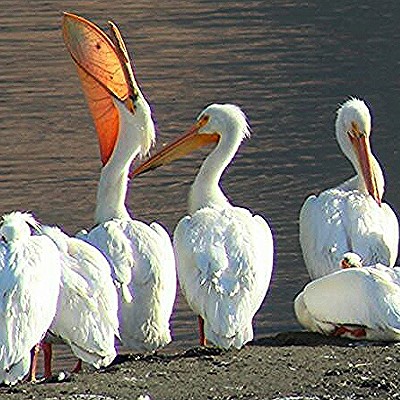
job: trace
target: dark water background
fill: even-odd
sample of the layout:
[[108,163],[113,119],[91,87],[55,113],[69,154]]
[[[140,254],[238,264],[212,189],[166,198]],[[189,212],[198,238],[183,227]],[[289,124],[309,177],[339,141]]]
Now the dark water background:
[[[159,129],[158,146],[183,133],[203,107],[212,102],[230,102],[240,105],[247,114],[253,130],[252,138],[244,143],[223,179],[223,185],[232,201],[265,216],[274,229],[276,242],[275,270],[270,291],[256,319],[255,330],[258,337],[270,333],[298,328],[292,309],[292,300],[308,280],[298,242],[298,212],[307,195],[338,184],[353,173],[351,166],[342,155],[335,141],[333,128],[337,105],[351,95],[361,96],[370,104],[373,115],[372,146],[385,171],[387,183],[386,199],[396,210],[400,209],[398,193],[400,175],[398,159],[400,120],[400,48],[400,3],[396,1],[268,1],[145,1],[87,1],[2,0],[0,13],[0,214],[15,209],[32,210],[43,223],[59,225],[71,234],[82,228],[91,226],[100,165],[96,136],[73,64],[63,44],[60,28],[62,10],[77,13],[105,28],[109,18],[119,25],[135,63],[138,80],[152,105]],[[158,220],[172,232],[176,223],[185,213],[188,188],[206,152],[200,152],[130,183],[129,205],[136,218],[148,221]],[[175,346],[182,347],[197,342],[195,318],[183,302],[179,300],[173,320]]]

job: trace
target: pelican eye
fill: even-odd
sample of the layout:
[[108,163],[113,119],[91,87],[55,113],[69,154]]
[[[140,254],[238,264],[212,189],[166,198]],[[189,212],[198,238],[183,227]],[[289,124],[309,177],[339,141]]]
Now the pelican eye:
[[210,118],[211,117],[207,114],[205,114],[200,117],[199,118],[197,123],[198,127],[198,128],[202,128],[203,127],[209,122]]
[[137,99],[137,95],[133,94],[129,95],[130,96],[126,99],[124,103],[127,108],[131,113],[135,113],[136,109],[135,103]]
[[351,124],[351,130],[347,132],[349,133],[347,134],[354,136],[352,137],[360,138],[366,136],[366,132],[365,132],[361,130],[356,122],[352,121]]

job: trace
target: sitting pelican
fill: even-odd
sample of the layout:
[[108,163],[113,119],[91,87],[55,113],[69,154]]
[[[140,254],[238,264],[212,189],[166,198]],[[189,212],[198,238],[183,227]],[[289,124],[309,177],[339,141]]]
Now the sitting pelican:
[[[31,350],[39,344],[53,321],[56,311],[60,280],[61,268],[59,252],[52,240],[44,236],[32,236],[31,228],[37,229],[39,225],[30,213],[14,212],[3,216],[0,228],[0,341],[0,383],[12,385],[23,379],[29,372],[31,364],[37,355],[36,350],[31,361]],[[36,369],[32,368],[30,375],[32,381],[36,380]]]
[[98,134],[101,157],[103,165],[98,188],[95,218],[95,226],[90,232],[80,233],[81,237],[101,250],[110,262],[120,301],[120,334],[123,345],[133,350],[142,351],[153,351],[172,341],[169,322],[176,294],[176,275],[175,260],[171,240],[165,229],[154,221],[150,226],[143,222],[132,219],[125,205],[130,165],[136,157],[147,153],[155,138],[155,130],[150,107],[137,85],[127,51],[120,32],[113,23],[109,22],[113,41],[94,24],[78,16],[65,13],[63,20],[63,31],[65,43],[77,67],[78,72]]
[[339,270],[310,282],[296,298],[294,304],[295,314],[300,324],[309,331],[318,332],[326,335],[339,336],[354,339],[393,341],[400,341],[400,267],[388,267],[381,264],[363,267],[359,255],[352,253],[346,253],[340,263]]
[[232,206],[218,184],[222,174],[236,153],[243,139],[251,134],[244,114],[239,107],[229,104],[212,104],[202,111],[194,125],[187,134],[162,150],[136,169],[133,173],[134,176],[169,162],[207,143],[217,143],[215,148],[204,161],[191,188],[189,198],[189,214],[180,220],[174,232],[174,244],[179,282],[189,305],[199,317],[200,344],[204,345],[207,340],[222,348],[241,347],[253,338],[252,320],[263,301],[269,286],[273,265],[273,239],[269,225],[261,216],[252,214],[249,209]]
[[311,279],[315,279],[339,269],[339,262],[347,251],[357,253],[363,260],[365,266],[380,263],[392,267],[397,259],[399,236],[399,227],[397,218],[390,206],[382,201],[384,190],[384,178],[380,165],[372,153],[370,145],[371,121],[370,113],[365,103],[357,98],[351,98],[342,105],[337,112],[336,125],[336,138],[343,152],[352,164],[356,172],[355,176],[336,187],[324,191],[317,196],[312,195],[307,198],[300,212],[300,242],[306,267]]

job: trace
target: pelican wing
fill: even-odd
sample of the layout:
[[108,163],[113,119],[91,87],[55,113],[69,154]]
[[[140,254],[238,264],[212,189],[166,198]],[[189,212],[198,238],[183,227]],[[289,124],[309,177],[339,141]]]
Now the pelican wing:
[[[390,266],[394,266],[396,262],[398,253],[399,239],[399,226],[398,219],[395,213],[391,207],[387,203],[382,203],[381,208],[383,224],[385,233],[383,237],[387,248],[389,252],[389,261],[386,265]],[[380,262],[384,264],[383,260],[378,262]]]
[[388,206],[383,203],[381,208],[371,197],[356,190],[343,190],[339,187],[325,191],[318,196],[310,196],[305,202],[300,213],[300,242],[305,263],[310,276],[313,279],[323,276],[339,269],[339,264],[343,254],[350,251],[359,254],[365,265],[375,264],[379,262],[385,265],[393,266],[397,254],[398,238],[398,225],[397,218]]
[[121,228],[130,242],[135,266],[132,272],[132,280],[129,286],[135,296],[132,304],[122,304],[123,328],[122,337],[124,344],[133,349],[141,351],[152,351],[165,345],[171,341],[170,326],[170,321],[176,294],[176,273],[175,260],[171,240],[167,232],[158,223],[153,223],[149,226],[142,222],[135,220],[121,222]]
[[114,344],[115,336],[119,336],[118,327],[118,304],[117,293],[111,277],[111,272],[109,264],[103,255],[96,248],[80,239],[71,238],[60,232],[63,237],[58,237],[57,242],[64,241],[64,245],[60,249],[67,249],[62,254],[62,269],[60,293],[56,316],[50,328],[51,332],[60,337],[69,345],[76,356],[84,361],[93,365],[97,368],[109,365],[116,356]]
[[313,195],[307,198],[300,212],[299,226],[300,232],[300,242],[306,267],[311,278],[314,279],[339,269],[339,263],[343,254],[347,251],[349,251],[346,230],[341,220],[342,216],[339,210],[335,215],[335,209],[330,208],[330,203],[324,200],[323,195],[317,197]]
[[253,217],[249,211],[241,208],[230,208],[220,211],[210,208],[203,208],[192,215],[184,218],[179,222],[174,235],[174,244],[176,251],[178,273],[180,285],[191,308],[205,320],[205,334],[207,339],[219,346],[227,348],[233,345],[239,348],[253,337],[252,320],[267,292],[272,271],[273,257],[273,244],[271,232],[266,222],[259,216]]
[[132,270],[134,266],[134,259],[131,244],[129,240],[126,236],[117,220],[111,220],[97,226],[85,235],[78,236],[93,245],[103,253],[109,262],[112,268],[112,275],[117,287],[121,288],[122,296],[124,302],[131,302],[134,295],[128,287],[132,280]]
[[175,260],[170,238],[165,230],[159,225],[154,223],[149,226],[139,221],[131,220],[120,220],[114,219],[96,227],[86,235],[85,239],[99,248],[108,259],[114,270],[114,274],[124,290],[133,295],[132,301],[126,301],[123,289],[120,293],[122,298],[121,307],[120,333],[124,345],[131,349],[141,351],[151,351],[163,346],[171,341],[169,322],[176,294],[176,277]]
[[163,304],[163,313],[168,316],[172,315],[176,294],[177,283],[176,268],[175,257],[170,237],[168,233],[160,224],[154,222],[150,224],[150,228],[154,230],[159,239],[158,240],[159,246],[162,251],[162,255],[164,262],[167,267],[162,269],[162,276],[160,276],[161,286],[163,294],[161,297],[164,299]]

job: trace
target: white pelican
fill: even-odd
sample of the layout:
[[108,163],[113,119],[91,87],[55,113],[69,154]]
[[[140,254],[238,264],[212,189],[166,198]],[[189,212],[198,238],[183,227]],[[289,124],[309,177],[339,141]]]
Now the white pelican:
[[388,267],[378,264],[362,268],[360,257],[356,254],[347,253],[341,263],[342,269],[310,282],[296,298],[294,304],[295,314],[300,324],[308,330],[322,333],[326,335],[340,336],[355,339],[380,340],[395,341],[400,339],[400,267]]
[[300,212],[300,242],[306,267],[311,279],[315,279],[339,269],[339,262],[345,252],[353,252],[360,255],[365,265],[380,263],[390,266],[394,265],[398,253],[399,227],[397,217],[388,204],[381,202],[384,191],[384,179],[381,167],[371,151],[369,138],[371,131],[371,119],[369,111],[366,105],[362,100],[351,98],[342,105],[337,112],[336,125],[336,137],[341,149],[352,164],[357,174],[337,187],[326,190],[317,196],[313,195],[307,198]]
[[[59,290],[61,267],[59,253],[55,244],[46,236],[31,236],[31,226],[36,229],[38,224],[31,214],[26,213],[14,212],[3,216],[0,228],[0,338],[0,382],[8,385],[16,383],[28,374],[31,363],[31,351],[42,339],[49,327],[55,315]],[[31,372],[31,379],[35,380],[35,371],[34,368]]]
[[110,22],[114,43],[96,26],[80,17],[65,13],[63,21],[64,40],[77,66],[82,85],[95,123],[99,139],[101,156],[103,164],[98,190],[95,217],[96,227],[82,237],[103,251],[111,264],[121,303],[120,322],[120,333],[123,344],[132,350],[145,351],[153,351],[171,341],[169,321],[171,316],[176,294],[176,274],[175,261],[171,240],[166,230],[156,223],[148,225],[140,221],[131,218],[125,206],[129,169],[134,158],[147,153],[155,138],[155,131],[149,105],[143,96],[135,80],[128,54],[121,36],[116,26]]
[[[72,351],[80,359],[73,372],[78,372],[81,367],[81,361],[87,362],[97,368],[108,366],[116,356],[114,341],[119,336],[118,327],[118,301],[116,289],[113,283],[110,266],[107,260],[98,249],[82,240],[68,236],[57,227],[42,226],[41,232],[52,239],[60,250],[61,264],[61,271],[60,290],[57,307],[56,315],[49,329],[50,333],[60,338],[71,347]],[[51,377],[51,349],[52,337],[50,334],[42,344],[45,355],[45,377]]]
[[218,142],[217,146],[204,161],[191,188],[189,199],[189,215],[180,220],[174,232],[174,243],[179,281],[189,305],[199,317],[200,344],[204,345],[207,340],[220,347],[227,348],[232,346],[239,348],[253,338],[252,319],[261,305],[269,286],[273,264],[273,238],[267,222],[260,215],[253,215],[248,209],[232,206],[219,186],[221,175],[236,153],[242,140],[250,134],[245,115],[237,106],[226,104],[212,104],[203,111],[190,131],[184,136],[165,148],[134,171],[134,176],[173,160],[204,144]]

